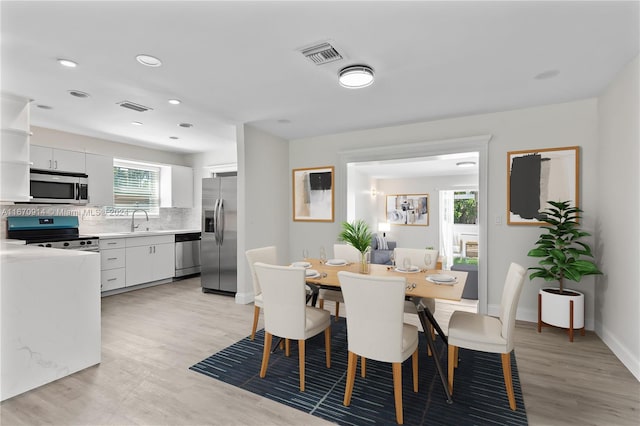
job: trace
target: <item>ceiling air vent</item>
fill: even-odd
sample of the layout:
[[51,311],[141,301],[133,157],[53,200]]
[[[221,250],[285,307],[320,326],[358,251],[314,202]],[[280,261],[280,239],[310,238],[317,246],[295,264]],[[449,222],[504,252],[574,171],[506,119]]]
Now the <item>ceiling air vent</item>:
[[322,65],[331,62],[339,60],[343,58],[341,54],[329,43],[323,43],[317,45],[302,49],[301,53],[312,62],[317,65]]
[[144,112],[153,109],[139,104],[138,104],[128,101],[117,102],[122,107],[130,109],[139,112]]

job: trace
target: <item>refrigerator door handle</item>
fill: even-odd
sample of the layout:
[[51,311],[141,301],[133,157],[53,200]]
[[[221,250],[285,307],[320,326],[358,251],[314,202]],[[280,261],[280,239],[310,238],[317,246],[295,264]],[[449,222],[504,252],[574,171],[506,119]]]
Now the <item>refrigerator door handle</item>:
[[220,198],[219,202],[217,216],[217,221],[218,225],[217,229],[218,233],[218,240],[220,245],[222,245],[224,240],[225,223],[224,220],[224,200]]
[[213,212],[213,231],[216,244],[216,245],[220,245],[219,236],[219,209],[220,199],[216,199]]

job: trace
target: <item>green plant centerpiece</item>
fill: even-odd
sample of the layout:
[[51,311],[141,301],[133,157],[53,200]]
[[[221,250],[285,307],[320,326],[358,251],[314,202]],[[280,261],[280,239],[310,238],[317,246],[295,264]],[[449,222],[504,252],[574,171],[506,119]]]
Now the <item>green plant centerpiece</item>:
[[528,256],[540,258],[538,267],[530,267],[534,272],[530,274],[529,279],[542,278],[546,281],[558,281],[560,294],[564,293],[564,278],[578,282],[586,275],[602,274],[594,262],[583,257],[593,258],[592,250],[588,244],[579,240],[591,234],[580,230],[578,220],[581,209],[571,206],[570,201],[549,201],[550,207],[543,211],[541,220],[547,224],[539,227],[545,231],[535,243],[537,247],[528,251]]
[[542,325],[549,325],[569,329],[569,340],[573,342],[573,330],[580,330],[584,336],[584,294],[578,291],[564,288],[565,279],[576,282],[581,281],[582,277],[588,275],[602,274],[592,259],[594,259],[590,246],[580,239],[591,235],[580,229],[578,221],[581,209],[571,206],[570,201],[548,201],[549,206],[542,214],[541,221],[546,222],[540,228],[545,230],[535,243],[536,247],[528,251],[528,256],[539,258],[538,267],[531,267],[530,279],[541,278],[548,282],[557,281],[560,288],[540,288],[538,299],[538,332],[541,332]]
[[369,251],[371,246],[372,234],[367,223],[363,220],[356,220],[350,223],[348,222],[341,222],[342,230],[338,236],[338,241],[345,242],[358,250],[361,254],[360,272],[368,272],[368,266],[366,256],[367,252]]

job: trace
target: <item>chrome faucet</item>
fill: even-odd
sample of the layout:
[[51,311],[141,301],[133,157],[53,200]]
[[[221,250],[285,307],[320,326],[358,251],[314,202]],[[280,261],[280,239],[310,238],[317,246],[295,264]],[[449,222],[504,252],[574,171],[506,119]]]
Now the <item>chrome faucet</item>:
[[[133,232],[140,226],[139,224],[134,226],[135,213],[139,211],[141,211],[145,213],[147,223],[149,220],[148,214],[147,214],[146,210],[140,209],[135,209],[132,214],[131,228],[131,232]],[[147,232],[149,229],[147,225],[147,227]]]

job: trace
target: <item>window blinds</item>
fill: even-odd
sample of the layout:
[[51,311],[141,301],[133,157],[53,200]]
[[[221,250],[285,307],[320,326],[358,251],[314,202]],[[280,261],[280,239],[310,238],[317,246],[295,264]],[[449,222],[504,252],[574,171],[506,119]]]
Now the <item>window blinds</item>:
[[160,168],[145,164],[127,163],[114,161],[114,207],[126,209],[143,209],[152,214],[159,214],[159,188]]

